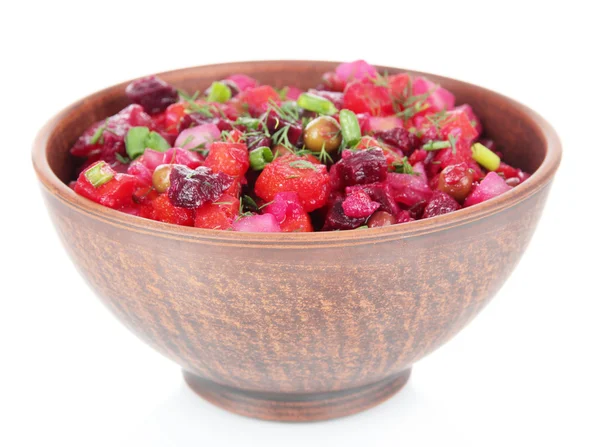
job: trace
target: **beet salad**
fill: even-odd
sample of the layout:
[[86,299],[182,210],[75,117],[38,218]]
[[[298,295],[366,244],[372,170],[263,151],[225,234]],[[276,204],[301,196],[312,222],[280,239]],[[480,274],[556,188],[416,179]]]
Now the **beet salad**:
[[183,92],[154,76],[136,80],[124,90],[131,104],[116,114],[92,125],[74,144],[70,153],[80,160],[77,179],[70,184],[75,192],[97,203],[132,215],[173,224],[211,229],[253,232],[299,232],[349,230],[400,224],[414,220],[430,218],[478,204],[506,192],[526,180],[528,174],[504,162],[493,141],[482,137],[482,125],[469,104],[456,105],[452,93],[427,79],[405,73],[387,75],[362,60],[339,65],[334,72],[324,72],[321,83],[306,92],[292,85],[278,89],[240,73],[215,81],[203,92]]

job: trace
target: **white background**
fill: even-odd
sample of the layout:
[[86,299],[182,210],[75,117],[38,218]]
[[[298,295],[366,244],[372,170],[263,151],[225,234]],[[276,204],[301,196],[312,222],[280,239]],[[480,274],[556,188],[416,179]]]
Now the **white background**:
[[[2,2],[0,112],[2,174],[0,206],[0,276],[0,446],[182,446],[419,445],[470,446],[599,445],[599,290],[598,234],[600,129],[597,12],[591,10],[592,2],[539,2],[417,2],[339,2],[247,2],[199,1],[184,5],[171,1],[136,5],[105,0],[96,3],[51,1],[42,3]],[[294,425],[257,421],[230,414],[202,401],[184,386],[178,367],[146,347],[118,323],[90,292],[64,253],[45,212],[30,163],[30,144],[39,127],[60,109],[86,94],[120,81],[163,70],[224,61],[281,58],[351,60],[361,58],[377,63],[435,72],[479,84],[515,98],[540,112],[557,128],[565,148],[564,159],[539,228],[524,258],[498,296],[469,327],[438,351],[417,364],[405,390],[372,411],[332,422]]]

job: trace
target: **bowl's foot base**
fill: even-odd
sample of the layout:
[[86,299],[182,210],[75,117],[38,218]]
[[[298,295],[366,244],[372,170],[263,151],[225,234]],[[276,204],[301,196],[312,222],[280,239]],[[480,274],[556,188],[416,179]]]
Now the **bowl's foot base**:
[[384,401],[400,390],[406,383],[410,375],[410,368],[398,375],[373,384],[357,388],[334,392],[309,394],[288,394],[255,392],[247,391],[217,384],[184,371],[184,377],[188,385],[200,396],[212,403],[231,412],[250,417],[268,420],[301,422],[324,420],[350,415],[370,408]]

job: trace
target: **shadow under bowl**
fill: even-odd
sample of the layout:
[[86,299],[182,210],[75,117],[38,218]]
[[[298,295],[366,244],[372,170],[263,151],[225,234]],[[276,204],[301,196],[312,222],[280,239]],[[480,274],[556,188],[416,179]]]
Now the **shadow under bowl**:
[[[74,141],[90,124],[120,110],[128,103],[124,93],[126,82],[91,95],[60,112],[40,132],[33,147],[33,160],[50,216],[71,258],[96,294],[133,333],[183,368],[186,381],[198,394],[227,409],[247,416],[284,421],[322,420],[351,414],[372,406],[392,395],[406,383],[412,365],[455,335],[489,302],[517,264],[535,229],[561,157],[560,141],[548,123],[532,110],[497,93],[457,80],[424,74],[456,94],[457,103],[469,103],[482,120],[486,133],[500,145],[508,162],[534,174],[526,182],[497,198],[450,214],[395,226],[357,231],[292,234],[241,233],[181,227],[138,218],[98,205],[74,193],[65,183],[71,179],[74,164],[68,152]],[[304,61],[256,61],[196,67],[159,74],[164,80],[188,91],[203,90],[213,81],[234,73],[244,73],[280,88],[291,84],[305,89],[318,83],[323,72],[334,69],[336,62]],[[388,67],[378,67],[390,74],[405,70]]]

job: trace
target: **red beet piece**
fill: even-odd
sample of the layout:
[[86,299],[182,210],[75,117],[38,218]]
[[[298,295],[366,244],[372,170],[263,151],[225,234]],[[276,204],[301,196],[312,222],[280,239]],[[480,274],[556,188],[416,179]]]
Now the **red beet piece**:
[[154,114],[162,112],[169,106],[177,102],[178,98],[178,93],[175,88],[156,76],[151,76],[131,82],[127,87],[125,91],[127,97],[132,103],[139,104],[143,107],[145,112],[150,114]]
[[280,226],[282,232],[309,232],[314,230],[309,216],[303,208],[300,202],[298,194],[294,192],[281,192],[276,194],[273,201],[263,209],[263,213],[268,213],[274,215]]
[[366,218],[354,218],[346,215],[343,208],[343,199],[337,199],[328,210],[323,228],[323,231],[346,230],[358,228],[366,223]]
[[194,222],[194,212],[193,210],[173,205],[166,194],[161,194],[150,202],[149,209],[145,210],[146,215],[141,215],[144,217],[167,223],[186,226],[193,226]]
[[330,192],[330,178],[326,166],[309,160],[309,158],[298,157],[294,155],[285,155],[277,158],[266,166],[257,179],[255,186],[255,192],[257,196],[267,202],[274,200],[276,194],[282,192],[296,192],[304,209],[309,213],[325,205]]
[[194,226],[201,228],[226,230],[231,228],[233,221],[239,214],[239,198],[224,193],[218,200],[213,203],[208,203],[197,209],[195,212]]
[[388,174],[388,178],[387,182],[394,200],[407,206],[411,207],[419,202],[428,200],[432,193],[427,181],[427,177],[420,171],[422,167],[418,162],[413,168],[420,174],[406,174],[392,173]]
[[396,127],[396,128],[388,130],[376,132],[374,135],[375,138],[392,147],[400,150],[407,156],[411,154],[419,145],[419,140],[414,134],[401,127]]
[[332,166],[330,173],[332,177],[332,184],[337,189],[341,189],[346,186],[350,186],[358,184],[364,184],[373,183],[386,180],[387,174],[387,162],[383,150],[379,148],[355,151],[344,151],[342,154],[342,159]]
[[267,115],[266,120],[266,125],[271,135],[282,129],[287,126],[288,128],[286,132],[288,140],[292,145],[296,145],[299,143],[303,133],[302,124],[299,122],[291,122],[284,119],[279,116],[274,110],[270,110]]
[[354,111],[356,113],[369,113],[373,116],[385,116],[393,113],[394,111],[392,99],[388,88],[384,86],[375,85],[371,79],[356,81],[349,83],[344,90],[344,108]]
[[111,208],[116,209],[132,205],[133,199],[133,194],[139,185],[138,180],[132,175],[117,173],[108,166],[104,166],[103,171],[107,174],[111,174],[113,178],[100,186],[94,187],[87,178],[84,171],[79,176],[74,188],[75,192],[95,202]]
[[84,157],[97,156],[110,164],[114,162],[116,158],[116,153],[126,156],[125,149],[124,138],[131,127],[140,126],[152,127],[152,122],[151,117],[146,113],[140,105],[134,104],[121,110],[121,111],[105,120],[96,123],[85,131],[77,140],[71,150],[72,155],[80,157]]
[[368,194],[371,200],[380,204],[380,210],[395,216],[400,211],[391,194],[389,187],[387,183],[377,182],[379,183],[375,183],[364,185],[358,185],[346,187],[346,193],[351,194],[358,189]]
[[271,103],[280,104],[281,100],[279,95],[273,87],[266,85],[257,87],[250,88],[241,92],[235,99],[241,104],[243,108],[247,108],[248,112],[254,117],[258,117],[263,113],[267,111]]
[[354,218],[367,218],[380,207],[380,204],[371,200],[370,196],[365,192],[360,190],[355,190],[347,196],[345,200],[342,203],[342,207],[345,215]]
[[248,150],[245,144],[241,143],[213,142],[210,146],[209,154],[205,161],[205,166],[210,168],[215,172],[221,172],[239,179],[243,177],[249,167],[249,159]]
[[489,172],[481,182],[479,185],[475,186],[470,195],[466,199],[464,203],[465,207],[474,205],[490,199],[510,190],[511,186],[507,185],[504,179],[495,172]]
[[423,213],[422,218],[426,218],[433,217],[445,214],[450,212],[455,211],[461,208],[460,204],[457,201],[447,194],[441,191],[435,191],[429,200],[427,204],[424,209]]
[[193,170],[185,166],[179,165],[175,165],[172,170],[170,176],[170,186],[167,192],[170,200],[174,206],[191,209],[197,208],[208,202],[215,201],[226,189],[230,187],[234,179],[230,176],[221,172],[215,173],[209,168],[201,166]]

